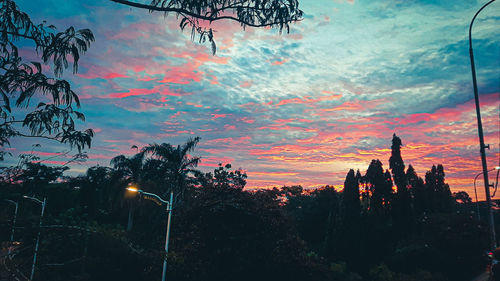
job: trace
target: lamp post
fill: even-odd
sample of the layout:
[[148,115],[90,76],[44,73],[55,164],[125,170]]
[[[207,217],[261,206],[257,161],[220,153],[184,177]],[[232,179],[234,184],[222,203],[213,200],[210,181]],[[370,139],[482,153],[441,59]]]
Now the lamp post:
[[478,15],[484,8],[496,0],[490,0],[477,11],[472,20],[469,27],[469,50],[471,65],[472,76],[474,92],[476,112],[477,118],[478,129],[478,133],[480,145],[480,150],[484,180],[484,184],[486,196],[487,206],[489,213],[490,237],[490,245],[492,249],[496,248],[496,236],[494,226],[494,222],[493,213],[491,209],[491,199],[489,190],[488,173],[486,157],[485,148],[489,148],[489,144],[488,146],[485,145],[484,140],[482,124],[480,112],[480,108],[476,75],[474,59],[472,44],[472,28],[474,21]]
[[[474,179],[474,187],[476,203],[477,210],[478,216],[478,220],[480,220],[479,206],[477,192],[476,185],[476,181],[479,176],[483,174],[483,172],[481,172],[476,175]],[[487,172],[490,172],[496,170],[500,170],[500,166],[498,166],[493,169],[491,169]]]
[[11,244],[8,249],[8,255],[10,258],[12,244],[14,240],[14,235],[16,222],[18,210],[18,202],[12,201],[14,200],[4,199],[4,201],[6,201],[15,205],[15,208],[13,220],[11,229],[10,242]]
[[26,196],[26,194],[23,198],[31,200],[41,204],[41,213],[39,223],[39,228],[37,236],[37,238],[35,246],[35,250],[33,260],[31,273],[30,278],[30,280],[33,280],[34,275],[35,271],[37,256],[39,247],[40,239],[40,235],[42,227],[42,220],[43,218],[46,205],[46,198],[42,199],[44,200],[42,201],[34,197]]
[[169,242],[170,230],[172,210],[173,210],[172,206],[173,198],[173,192],[170,193],[170,201],[163,200],[162,198],[155,194],[143,191],[134,187],[128,187],[127,190],[133,192],[139,193],[143,197],[148,200],[154,201],[157,205],[161,206],[166,203],[166,211],[168,212],[168,216],[166,233],[165,244],[164,248],[165,254],[163,263],[162,280],[163,281],[167,280],[166,279],[167,262]]
[[15,205],[15,209],[14,214],[13,221],[11,229],[10,242],[12,243],[14,238],[15,226],[17,217],[18,209],[18,203],[12,200],[6,199],[3,200],[6,201]]

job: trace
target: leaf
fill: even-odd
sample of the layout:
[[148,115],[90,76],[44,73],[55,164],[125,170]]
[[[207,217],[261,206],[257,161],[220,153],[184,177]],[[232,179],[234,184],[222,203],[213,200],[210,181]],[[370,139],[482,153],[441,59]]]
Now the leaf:
[[36,67],[37,71],[37,72],[41,73],[42,72],[42,68],[40,63],[38,62],[32,62],[34,61],[30,62]]

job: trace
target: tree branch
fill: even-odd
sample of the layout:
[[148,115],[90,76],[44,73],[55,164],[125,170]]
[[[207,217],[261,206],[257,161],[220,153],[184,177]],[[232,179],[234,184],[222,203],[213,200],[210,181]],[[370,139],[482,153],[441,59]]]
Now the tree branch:
[[23,120],[14,120],[10,121],[5,121],[4,123],[0,124],[0,127],[3,126],[14,123],[21,123],[25,121]]
[[47,47],[46,45],[42,44],[41,43],[39,40],[41,38],[36,38],[36,37],[24,34],[12,32],[6,31],[8,32],[3,31],[5,30],[0,30],[0,33],[5,33],[15,36],[22,37],[26,39],[30,39],[34,41],[41,47]]
[[51,140],[54,140],[60,142],[62,141],[56,137],[52,137],[40,135],[28,135],[17,132],[15,136],[27,137],[32,138],[43,138]]
[[[125,0],[110,0],[110,1],[125,5],[143,9],[146,9],[151,11],[172,12],[184,15],[185,16],[190,16],[202,20],[206,20],[210,22],[227,19],[227,20],[231,20],[239,22],[243,25],[254,27],[264,27],[284,23],[284,22],[275,21],[268,23],[256,24],[248,22],[243,21],[243,20],[236,17],[230,16],[212,16],[214,15],[206,16],[194,13],[188,10],[179,8],[159,7],[138,3]],[[292,21],[300,21],[299,19]]]

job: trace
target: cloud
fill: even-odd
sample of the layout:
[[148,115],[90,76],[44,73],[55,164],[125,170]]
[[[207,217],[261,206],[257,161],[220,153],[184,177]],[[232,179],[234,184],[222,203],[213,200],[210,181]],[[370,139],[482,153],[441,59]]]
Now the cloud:
[[[397,133],[403,140],[403,157],[407,165],[411,163],[422,177],[433,164],[443,163],[452,189],[471,191],[472,179],[480,168],[467,39],[468,18],[478,9],[476,2],[463,0],[453,1],[327,1],[319,5],[313,1],[301,3],[307,14],[302,22],[291,25],[291,33],[280,35],[277,30],[248,28],[245,32],[234,22],[213,23],[218,50],[214,57],[207,45],[191,41],[189,34],[179,31],[177,19],[100,1],[82,2],[53,1],[34,9],[29,1],[21,0],[19,4],[29,8],[34,19],[44,18],[62,28],[69,25],[92,28],[97,40],[80,61],[80,73],[76,76],[67,75],[81,99],[88,126],[100,129],[89,152],[92,157],[85,165],[96,163],[107,165],[111,156],[136,153],[130,146],[166,142],[178,145],[194,134],[203,138],[197,150],[203,158],[201,169],[208,172],[220,162],[229,162],[248,171],[248,187],[264,187],[297,184],[309,187],[327,184],[341,185],[349,168],[365,170],[372,159],[381,159],[387,169],[392,134]],[[493,8],[484,11],[476,21],[473,35],[485,135],[492,148],[488,154],[489,164],[497,165],[498,151],[499,39],[498,20]],[[30,144],[16,139],[17,151],[30,151]],[[55,146],[44,146],[45,154],[60,151]]]

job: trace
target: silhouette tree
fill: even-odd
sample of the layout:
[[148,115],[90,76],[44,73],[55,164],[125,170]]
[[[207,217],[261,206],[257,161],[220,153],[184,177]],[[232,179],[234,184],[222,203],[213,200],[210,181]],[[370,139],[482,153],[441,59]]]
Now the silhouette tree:
[[299,4],[298,0],[217,0],[210,1],[192,0],[152,0],[149,4],[145,4],[126,0],[111,0],[111,1],[133,7],[147,10],[151,12],[155,11],[162,12],[166,15],[173,14],[181,18],[180,27],[183,31],[186,27],[191,27],[191,36],[193,40],[198,33],[200,42],[204,42],[208,39],[211,44],[212,51],[215,55],[216,47],[214,39],[214,30],[209,26],[214,22],[223,20],[234,21],[240,24],[243,29],[248,26],[253,27],[272,27],[279,28],[280,34],[284,28],[289,33],[289,23],[299,21],[302,19],[303,12],[298,8]]
[[288,199],[302,195],[303,191],[303,187],[300,185],[295,185],[291,186],[283,186],[281,189],[280,193],[287,199]]
[[[116,156],[110,162],[119,174],[119,178],[123,181],[123,190],[127,184],[136,184],[142,187],[144,175],[146,177],[145,160],[145,152],[139,152],[131,157],[127,157],[123,155]],[[137,203],[136,199],[128,197],[127,200],[129,208],[127,227],[127,231],[131,231],[133,226],[133,221],[134,213]]]
[[[0,7],[0,146],[9,145],[11,137],[20,137],[41,138],[53,140],[75,147],[80,151],[86,146],[90,147],[93,134],[91,129],[80,131],[76,129],[75,120],[85,120],[84,115],[73,108],[79,107],[80,103],[77,95],[72,89],[68,81],[44,75],[41,62],[28,62],[20,55],[17,45],[19,41],[23,39],[23,46],[34,45],[33,54],[39,55],[41,60],[52,68],[56,77],[60,77],[71,61],[73,73],[77,72],[80,55],[86,51],[94,40],[92,32],[88,29],[75,30],[72,26],[62,32],[54,33],[55,27],[51,25],[46,26],[44,22],[38,25],[32,22],[29,16],[20,10],[13,0],[0,0]],[[18,118],[25,109],[29,108],[28,112],[22,119]],[[18,111],[13,111],[13,107],[22,109]],[[39,105],[32,106],[35,101]]]
[[225,189],[232,188],[242,190],[245,186],[247,177],[246,173],[241,170],[230,171],[231,167],[231,164],[226,164],[224,167],[220,162],[218,168],[215,169],[213,174],[210,172],[204,174],[199,177],[200,184],[202,188],[217,189]]
[[390,205],[391,203],[393,192],[393,183],[390,171],[388,170],[386,170],[384,176],[383,195],[384,193],[384,203]]
[[368,187],[368,189],[372,194],[370,201],[370,208],[375,212],[380,213],[385,209],[389,208],[392,191],[392,182],[390,173],[387,171],[384,173],[381,161],[377,159],[378,160],[372,160],[367,170],[365,177]]
[[400,138],[393,134],[391,149],[391,156],[389,159],[389,166],[392,171],[394,182],[397,187],[397,193],[400,194],[406,193],[407,189],[407,181],[405,171],[405,167],[404,162],[401,155],[401,149],[402,143]]
[[472,199],[467,192],[463,191],[458,191],[460,192],[453,193],[453,197],[456,202],[459,203],[463,204],[472,203]]
[[409,189],[412,199],[414,210],[417,215],[422,213],[428,210],[429,206],[428,201],[429,199],[423,179],[417,175],[412,165],[409,165],[407,170],[406,175],[410,189]]
[[142,180],[142,176],[144,172],[144,168],[145,154],[144,152],[139,152],[131,157],[127,157],[124,155],[120,155],[113,158],[110,163],[116,170],[121,172],[125,180],[129,183],[138,183]]
[[394,182],[397,187],[397,192],[393,202],[393,206],[392,211],[395,224],[401,232],[406,232],[410,230],[409,227],[411,224],[412,211],[410,195],[408,189],[408,180],[405,171],[405,166],[401,154],[401,149],[402,143],[400,138],[393,134],[391,149],[391,156],[389,160],[390,168],[392,171]]
[[153,171],[156,175],[162,189],[160,195],[165,196],[171,191],[175,192],[176,199],[178,203],[181,203],[184,197],[189,184],[194,183],[196,179],[192,175],[199,173],[195,169],[200,161],[200,157],[192,157],[189,153],[194,150],[200,139],[199,137],[189,139],[184,145],[173,146],[167,143],[157,144],[151,144],[143,148],[141,152],[152,155],[146,160],[147,169],[149,172]]
[[340,205],[340,226],[337,228],[335,238],[336,243],[334,242],[337,255],[350,264],[351,263],[359,259],[359,254],[361,246],[359,240],[363,240],[361,228],[361,223],[360,210],[361,212],[359,185],[359,181],[354,172],[351,168],[347,174],[344,184],[344,189],[342,193],[342,199]]
[[295,204],[295,206],[301,210],[302,216],[299,227],[301,233],[306,241],[310,243],[321,253],[328,257],[333,256],[336,248],[335,237],[339,225],[340,201],[340,196],[333,186],[326,186],[312,191],[310,196],[304,195],[295,198],[295,200],[299,199],[302,203],[299,205]]
[[440,163],[437,167],[433,165],[430,171],[427,172],[425,176],[425,184],[426,188],[429,193],[431,201],[432,210],[442,212],[450,211],[452,206],[452,198],[450,189],[448,184],[445,183],[445,177],[444,168]]
[[61,177],[65,171],[69,169],[69,168],[65,166],[59,167],[51,167],[38,162],[28,162],[22,170],[14,179],[15,183],[17,181],[22,182],[23,189],[23,193],[27,193],[31,195],[38,195],[45,186]]
[[99,209],[108,210],[109,208],[110,199],[114,197],[111,190],[112,186],[111,182],[112,174],[112,169],[108,167],[102,166],[95,166],[89,168],[86,173],[84,177],[80,180],[80,187],[82,195],[82,203],[90,215],[94,216]]
[[357,179],[354,173],[354,170],[350,169],[348,173],[345,180],[344,184],[343,197],[341,205],[341,213],[342,219],[345,224],[348,224],[349,222],[358,220],[360,215],[360,201],[359,184]]

